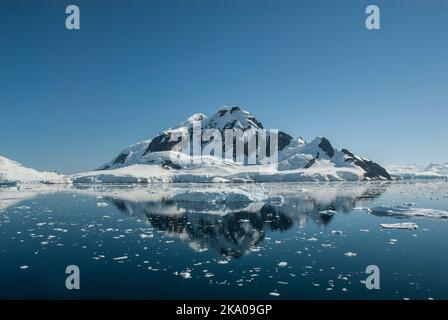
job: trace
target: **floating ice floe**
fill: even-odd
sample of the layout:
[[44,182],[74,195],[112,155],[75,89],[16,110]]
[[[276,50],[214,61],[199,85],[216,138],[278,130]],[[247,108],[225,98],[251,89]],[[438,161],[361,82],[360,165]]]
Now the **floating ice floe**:
[[370,211],[370,208],[364,207],[356,207],[352,209],[355,211]]
[[190,279],[191,277],[191,273],[187,271],[183,271],[185,272],[181,272],[180,275],[183,279]]
[[122,257],[117,257],[113,258],[113,260],[118,261],[125,260],[129,257],[125,256],[120,256]]
[[154,234],[140,234],[140,237],[143,239],[153,238],[154,236]]
[[26,265],[23,265],[19,267],[21,268],[19,269],[24,270],[30,268]]
[[387,229],[401,229],[414,230],[418,229],[418,225],[414,223],[410,222],[407,222],[405,223],[384,224],[380,224],[381,227]]
[[107,207],[109,205],[107,203],[103,202],[99,202],[95,205],[99,208]]
[[282,268],[287,266],[288,264],[289,263],[283,261],[278,263],[278,267],[281,267]]
[[389,244],[394,245],[396,244],[398,240],[396,239],[390,239],[389,242]]
[[381,206],[375,207],[370,209],[370,213],[379,216],[404,217],[426,218],[439,219],[448,219],[448,212],[440,210],[431,209],[425,208],[419,208],[411,206],[403,205],[405,206]]
[[319,214],[329,215],[333,215],[337,213],[337,211],[333,210],[321,210],[323,211],[319,211]]
[[344,255],[349,257],[353,257],[357,256],[357,253],[351,252],[346,252]]

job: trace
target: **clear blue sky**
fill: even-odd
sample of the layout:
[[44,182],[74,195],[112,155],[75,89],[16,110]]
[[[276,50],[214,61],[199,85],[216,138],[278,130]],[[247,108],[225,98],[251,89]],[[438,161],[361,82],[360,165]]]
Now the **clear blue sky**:
[[[97,1],[0,0],[0,154],[32,167],[68,173],[95,168],[117,155],[124,147],[149,137],[197,112],[211,114],[221,105],[238,104],[254,114],[267,128],[277,128],[309,140],[318,135],[327,136],[337,149],[344,147],[384,164],[424,163],[428,161],[447,162],[448,155],[448,1],[398,0],[376,1],[223,0]],[[76,3],[81,9],[81,29],[73,32],[65,29],[65,6]],[[364,26],[367,4],[377,4],[381,10],[381,30],[368,31]]]

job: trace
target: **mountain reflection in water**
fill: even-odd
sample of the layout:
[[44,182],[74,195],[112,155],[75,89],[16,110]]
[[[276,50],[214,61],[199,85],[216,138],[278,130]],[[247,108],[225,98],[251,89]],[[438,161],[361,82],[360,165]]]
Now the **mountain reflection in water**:
[[322,226],[329,224],[332,220],[334,215],[332,211],[340,213],[347,213],[353,210],[359,201],[377,198],[386,191],[388,183],[372,185],[360,192],[339,192],[329,196],[326,191],[294,195],[288,194],[282,203],[277,204],[260,202],[246,203],[242,202],[218,203],[187,201],[176,202],[168,200],[143,202],[121,199],[117,197],[109,197],[104,199],[111,202],[123,213],[129,216],[134,217],[171,236],[176,237],[185,242],[196,251],[212,248],[225,257],[238,258],[253,253],[269,232],[280,232],[290,229],[295,223],[302,226],[311,221]]

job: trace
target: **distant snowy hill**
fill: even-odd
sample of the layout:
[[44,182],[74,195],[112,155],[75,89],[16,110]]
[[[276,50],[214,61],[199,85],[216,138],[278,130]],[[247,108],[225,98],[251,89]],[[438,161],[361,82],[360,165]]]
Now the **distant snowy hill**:
[[37,183],[52,184],[69,183],[70,181],[69,179],[59,174],[52,172],[45,172],[39,171],[29,168],[24,167],[20,164],[7,158],[0,156],[0,185],[13,185],[19,183]]
[[406,165],[402,166],[398,165],[393,165],[387,166],[387,169],[390,173],[393,178],[404,179],[439,179],[448,178],[448,162],[443,164],[438,164],[430,162],[430,163],[424,166],[422,165]]
[[[356,155],[346,149],[338,150],[333,147],[328,139],[320,136],[308,143],[301,138],[296,139],[282,131],[278,131],[278,165],[276,169],[262,164],[250,165],[229,160],[222,162],[213,156],[202,157],[202,163],[198,164],[186,163],[185,159],[186,155],[175,150],[180,141],[186,137],[190,137],[194,123],[199,122],[202,130],[209,129],[215,129],[222,133],[227,129],[239,129],[245,132],[263,129],[263,125],[252,114],[237,107],[221,107],[216,113],[209,117],[202,114],[195,114],[177,126],[168,129],[161,132],[153,138],[130,146],[125,149],[109,162],[94,171],[73,175],[72,179],[76,182],[104,182],[109,183],[120,182],[124,183],[157,181],[178,182],[231,182],[252,181],[256,182],[285,181],[329,181],[384,180],[392,179],[386,169],[371,160]],[[202,139],[201,149],[206,148],[213,140]],[[248,156],[247,142],[244,148],[244,156]],[[270,153],[269,147],[266,153]]]

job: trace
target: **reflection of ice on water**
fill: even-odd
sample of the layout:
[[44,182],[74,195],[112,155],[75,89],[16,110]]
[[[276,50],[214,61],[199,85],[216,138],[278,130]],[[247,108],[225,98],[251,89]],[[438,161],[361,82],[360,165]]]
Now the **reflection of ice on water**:
[[[308,222],[324,225],[331,223],[334,215],[359,209],[358,204],[366,200],[371,200],[379,197],[389,188],[399,188],[403,185],[387,182],[337,183],[265,184],[228,185],[206,184],[163,184],[146,187],[129,185],[117,186],[93,185],[80,185],[67,188],[49,187],[38,190],[23,190],[1,189],[0,194],[0,202],[5,207],[40,194],[59,192],[68,192],[96,197],[99,211],[112,203],[120,212],[143,221],[170,236],[176,237],[185,242],[197,252],[212,248],[222,255],[232,257],[240,257],[254,252],[269,232],[289,230],[295,223],[302,228]],[[414,189],[406,182],[407,191],[419,190],[422,186],[417,183]],[[434,184],[426,184],[425,189],[428,194],[434,189]],[[149,238],[149,235],[141,234],[142,238]],[[381,215],[377,211],[371,213]]]
[[96,197],[98,210],[106,210],[107,204],[112,204],[121,212],[151,225],[157,229],[188,243],[190,247],[198,251],[214,248],[222,256],[240,257],[255,251],[267,233],[288,230],[295,224],[303,227],[309,220],[322,226],[330,223],[336,211],[341,213],[351,211],[359,200],[375,198],[382,194],[390,184],[383,182],[374,183],[339,183],[222,185],[208,184],[162,184],[149,187],[127,186],[83,185],[66,188],[49,187],[30,194],[31,191],[9,192],[4,194],[16,199],[29,198],[34,195],[58,192],[68,192]]
[[[290,290],[306,283],[330,296],[336,291],[354,292],[363,276],[363,265],[372,247],[377,251],[391,267],[403,258],[396,258],[404,249],[408,251],[410,260],[416,251],[409,241],[416,241],[426,247],[429,234],[435,239],[444,240],[432,232],[423,237],[426,228],[433,228],[422,218],[421,237],[415,239],[416,231],[381,228],[380,223],[396,227],[406,222],[393,216],[381,217],[369,213],[366,209],[385,205],[390,207],[412,203],[411,208],[432,207],[436,210],[446,210],[447,201],[444,197],[448,186],[438,183],[407,183],[374,182],[368,183],[346,183],[239,185],[222,187],[214,185],[161,185],[143,188],[132,186],[80,186],[68,189],[52,188],[45,190],[0,190],[0,200],[11,202],[2,209],[5,214],[0,224],[15,223],[5,238],[12,239],[2,253],[3,257],[11,257],[22,239],[38,250],[22,257],[13,268],[22,274],[30,274],[38,271],[39,262],[30,257],[39,257],[44,260],[55,255],[56,246],[64,246],[58,252],[90,258],[92,267],[110,265],[115,272],[125,272],[120,267],[134,267],[136,284],[142,281],[139,269],[167,281],[174,275],[177,281],[185,281],[189,286],[202,280],[217,286],[254,286],[255,295],[264,284],[264,296],[275,293],[285,297],[296,297],[300,292]],[[234,195],[242,189],[249,199],[237,201],[215,197],[216,201],[199,201],[202,189],[207,197],[214,196],[223,189]],[[191,249],[182,250],[180,259],[168,257],[180,248],[172,249],[184,241]],[[405,264],[392,280],[417,271]],[[48,197],[49,201],[40,196],[63,191],[64,202],[59,202],[59,195]],[[412,295],[412,291],[401,289],[400,294]],[[185,197],[193,191],[197,199]],[[415,294],[427,294],[423,287]],[[35,201],[21,202],[37,197]],[[434,274],[440,274],[435,266]],[[441,220],[430,220],[431,224]],[[423,280],[420,275],[415,278]]]
[[[289,191],[282,194],[283,201],[270,203],[271,195],[266,197],[267,201],[248,202],[244,201],[224,201],[218,202],[188,201],[188,197],[179,196],[159,201],[134,201],[120,197],[105,197],[123,213],[136,218],[170,235],[189,243],[190,247],[198,251],[213,247],[219,254],[234,257],[240,257],[254,252],[269,232],[289,230],[295,223],[302,227],[309,221],[322,225],[330,223],[335,213],[349,212],[354,208],[359,199],[371,199],[380,195],[386,190],[387,184],[374,184],[366,188],[347,189],[346,186],[330,184],[326,186],[329,192],[320,192],[315,189],[311,192],[307,189],[300,188],[293,192]],[[277,185],[270,192],[280,192]],[[206,194],[210,194],[209,189],[204,189]],[[183,199],[178,202],[174,199]]]

